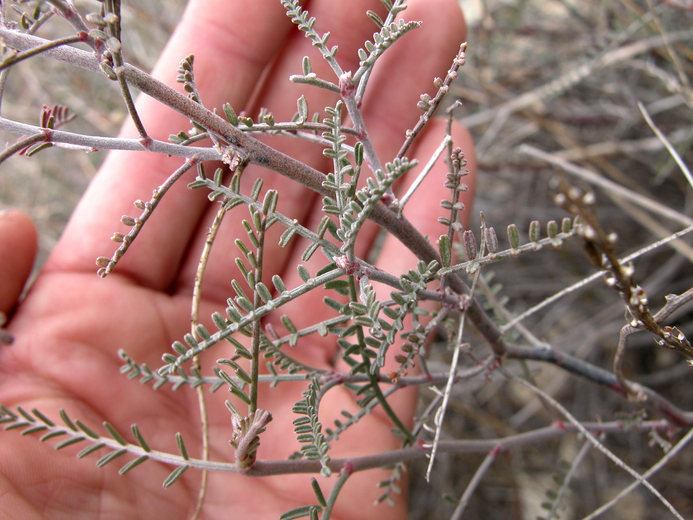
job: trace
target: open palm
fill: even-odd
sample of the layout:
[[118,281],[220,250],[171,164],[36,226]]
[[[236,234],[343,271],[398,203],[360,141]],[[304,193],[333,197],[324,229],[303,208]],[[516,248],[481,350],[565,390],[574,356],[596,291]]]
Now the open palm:
[[[157,368],[172,342],[189,332],[192,283],[210,224],[218,208],[201,191],[187,191],[185,178],[169,192],[113,274],[102,280],[95,275],[94,258],[112,253],[111,234],[118,229],[121,215],[135,213],[132,202],[144,198],[181,164],[179,159],[140,153],[112,152],[76,210],[62,238],[29,293],[15,311],[7,328],[16,340],[0,349],[0,402],[10,407],[36,408],[53,419],[61,408],[95,428],[105,420],[125,434],[135,422],[153,449],[176,452],[175,434],[180,431],[192,456],[200,456],[199,398],[191,389],[153,389],[136,384],[119,374],[118,349],[123,348],[136,360]],[[297,98],[305,92],[313,111],[334,104],[337,98],[327,92],[288,83],[289,75],[299,72],[303,55],[313,56],[313,67],[318,76],[330,78],[331,73],[317,57],[310,44],[291,24],[278,0],[191,0],[183,19],[152,74],[173,86],[179,60],[195,53],[195,74],[203,103],[210,109],[228,101],[236,110],[256,114],[261,106],[269,109],[278,121],[292,118]],[[168,491],[160,485],[173,468],[149,461],[121,478],[116,463],[97,469],[92,461],[76,460],[73,447],[56,452],[51,445],[8,432],[0,435],[0,517],[11,519],[184,519],[192,513],[197,499],[200,474],[190,470]],[[395,156],[405,132],[420,117],[415,105],[420,93],[433,90],[431,78],[444,73],[464,37],[464,24],[454,0],[412,0],[405,17],[424,21],[422,28],[403,38],[375,68],[362,113],[378,153],[385,161]],[[306,475],[252,478],[229,474],[212,474],[202,518],[275,518],[286,510],[315,501]],[[357,48],[372,35],[374,27],[364,15],[369,8],[382,14],[382,5],[376,0],[311,0],[305,6],[318,20],[318,32],[330,31],[344,71],[358,68]],[[0,219],[0,311],[12,311],[36,249],[32,224],[19,214],[12,214]],[[248,215],[241,206],[225,217],[205,275],[200,313],[202,322],[215,311],[223,311],[233,278],[242,279],[232,260],[237,254],[233,239],[246,236],[240,221]],[[282,383],[277,389],[261,388],[260,407],[273,413],[275,418],[261,437],[260,459],[283,459],[298,448],[293,432],[291,408],[306,385]],[[321,218],[321,197],[272,172],[249,167],[242,180],[249,185],[259,176],[280,194],[278,210],[314,229]],[[374,470],[346,482],[334,518],[402,517],[404,504],[369,509],[378,492],[374,484],[386,474]],[[334,448],[335,456],[358,456],[399,447],[387,418],[374,413],[357,432],[342,436]],[[436,222],[438,202],[445,197],[442,166],[411,204],[407,216],[424,235],[437,236],[442,230]],[[222,390],[208,397],[212,460],[233,461],[230,417],[222,402],[230,396]],[[190,126],[188,120],[149,99],[139,99],[138,110],[150,135],[159,140]],[[267,240],[265,273],[281,275],[289,288],[301,283],[296,270],[305,244],[280,249],[273,234]],[[318,144],[274,139],[271,145],[325,172],[331,169]],[[315,367],[334,368],[335,345],[325,340],[301,343],[291,354]],[[315,294],[293,302],[286,311],[300,327],[329,317]],[[397,274],[413,266],[413,256],[394,241],[387,241],[378,263]],[[440,142],[443,124],[433,121],[408,155],[426,158]],[[356,409],[350,392],[334,389],[322,406],[327,424],[343,409]],[[405,417],[413,414],[415,394],[402,392],[391,405]],[[367,251],[376,229],[367,228],[357,249],[361,256]],[[471,148],[466,132],[455,127],[456,144],[466,151]],[[317,255],[306,266],[314,274],[322,260]],[[125,127],[123,135],[134,136],[133,128]],[[332,480],[321,480],[323,489],[329,489]]]

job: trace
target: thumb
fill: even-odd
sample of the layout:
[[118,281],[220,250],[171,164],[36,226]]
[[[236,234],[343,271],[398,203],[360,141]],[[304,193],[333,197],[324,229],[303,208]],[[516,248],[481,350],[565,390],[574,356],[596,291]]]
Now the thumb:
[[30,276],[37,251],[37,232],[34,224],[30,217],[21,211],[13,210],[0,212],[0,313],[9,314],[15,306],[27,280]]

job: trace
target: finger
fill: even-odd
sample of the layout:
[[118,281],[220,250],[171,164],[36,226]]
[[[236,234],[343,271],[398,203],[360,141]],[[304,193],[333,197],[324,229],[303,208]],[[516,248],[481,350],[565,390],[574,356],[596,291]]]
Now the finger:
[[[249,115],[256,115],[262,107],[268,109],[278,121],[290,121],[296,110],[296,99],[305,94],[311,114],[318,111],[323,119],[325,106],[334,106],[339,97],[335,92],[290,82],[289,77],[302,71],[303,56],[310,56],[313,70],[319,78],[339,82],[334,72],[303,32],[296,29],[286,41],[283,50],[267,73],[265,83],[253,102]],[[358,67],[358,50],[377,28],[365,15],[370,8],[385,17],[383,5],[377,0],[353,0],[349,2],[313,1],[307,5],[310,16],[316,18],[315,30],[319,34],[330,31],[328,46],[338,45],[337,59],[343,71],[354,70]],[[248,218],[247,209],[240,207],[226,217],[215,243],[211,259],[205,274],[205,296],[223,301],[227,297],[230,278],[240,276],[230,261],[229,251],[238,253],[234,240],[246,234],[241,221]],[[277,190],[279,194],[278,211],[305,224],[310,215],[320,210],[322,198],[295,182],[278,174],[250,165],[242,175],[243,189],[246,193],[257,177],[263,178],[266,187]],[[322,171],[330,171],[332,162],[322,155],[324,146],[300,140],[283,137],[267,137],[262,139],[279,151],[290,155]],[[279,237],[283,231],[280,226],[274,226],[265,242],[272,253],[265,256],[264,268],[267,278],[283,270],[292,252],[292,247],[278,248]],[[190,251],[190,260],[180,272],[178,287],[187,288],[193,278],[206,236],[199,235]],[[210,207],[205,227],[213,220],[218,207]]]
[[[413,0],[408,3],[408,8],[404,13],[404,19],[422,21],[421,27],[403,36],[378,61],[372,74],[364,100],[362,112],[373,145],[383,163],[391,161],[398,152],[404,140],[406,131],[413,128],[423,113],[417,108],[417,103],[423,92],[433,96],[437,90],[433,83],[434,77],[444,77],[466,36],[466,28],[462,14],[456,2],[448,0]],[[363,257],[371,247],[378,230],[374,224],[368,222],[359,235],[356,252],[357,256]],[[421,155],[415,147],[407,152],[407,158],[416,159],[425,164],[431,155]]]
[[[363,103],[363,111],[370,137],[383,162],[392,160],[403,142],[406,130],[412,128],[422,113],[416,106],[420,93],[433,92],[433,77],[445,75],[465,36],[464,20],[456,3],[448,0],[433,0],[419,1],[413,0],[405,13],[407,19],[422,20],[422,27],[405,35],[386,52],[377,64],[369,82],[369,87]],[[375,225],[367,224],[360,232],[356,250],[357,256],[364,258],[370,249],[378,229]],[[307,244],[303,243],[286,262],[286,280],[290,287],[301,283],[295,269]],[[324,308],[319,294],[310,294],[294,305],[315,309]],[[407,154],[412,158],[419,158],[424,165],[430,156],[421,153],[424,147],[417,145],[422,136],[415,143],[416,147]],[[301,326],[306,326],[320,318],[313,313],[297,312]],[[313,261],[308,264],[309,271],[314,272],[326,262],[320,253],[316,253]],[[437,200],[427,217],[435,222],[438,215]],[[430,140],[425,151],[431,155],[440,142],[433,144]],[[334,347],[319,350],[330,359],[334,352]],[[437,126],[437,130],[426,135],[437,135],[441,141],[445,133]],[[412,255],[407,255],[407,261],[398,262],[411,268],[415,263],[409,263]],[[401,271],[386,269],[400,275]]]
[[[153,72],[154,77],[174,86],[177,68],[181,59],[192,53],[196,55],[194,66],[195,76],[203,103],[211,109],[228,101],[238,111],[244,108],[264,70],[278,52],[291,28],[291,24],[277,0],[257,0],[252,2],[217,0],[192,0]],[[123,231],[119,218],[137,211],[131,206],[136,199],[148,200],[153,189],[157,187],[183,162],[179,159],[148,153],[115,152],[110,154],[74,214],[63,237],[46,267],[48,271],[65,269],[94,270],[94,257],[111,254],[115,246],[109,239],[114,231]],[[120,271],[153,288],[167,287],[199,222],[200,216],[209,203],[203,193],[190,194],[184,179],[171,189],[142,232],[142,236],[123,259]],[[190,127],[187,119],[150,98],[142,96],[138,101],[138,111],[151,137],[166,140],[168,135]],[[131,124],[126,124],[121,135],[136,137]]]
[[[441,201],[451,199],[450,189],[444,186],[448,167],[442,155],[434,167],[411,197],[404,207],[403,214],[423,236],[427,236],[434,245],[438,237],[447,233],[447,227],[438,222],[438,217],[449,217],[449,211],[444,210],[440,205]],[[454,121],[451,130],[454,148],[459,147],[465,155],[467,163],[464,168],[470,172],[462,178],[462,183],[467,185],[468,190],[459,193],[459,201],[466,206],[459,219],[465,226],[468,221],[473,200],[477,165],[471,137],[468,131]],[[404,273],[416,266],[417,258],[392,236],[387,236],[376,266],[390,272]],[[441,118],[432,120],[425,129],[415,150],[415,154],[423,159],[431,157],[444,138],[447,121]],[[406,191],[416,178],[423,165],[419,165],[416,169],[408,172],[403,184],[399,188],[402,192]]]
[[7,314],[13,309],[31,273],[38,247],[36,227],[30,217],[21,211],[4,211],[0,215],[0,312]]

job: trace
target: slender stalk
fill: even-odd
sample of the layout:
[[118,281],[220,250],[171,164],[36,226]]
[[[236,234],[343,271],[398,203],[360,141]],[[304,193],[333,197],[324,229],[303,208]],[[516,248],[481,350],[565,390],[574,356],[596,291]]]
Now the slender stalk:
[[[213,244],[226,211],[224,204],[221,204],[208,233],[195,277],[193,289],[191,320],[191,333],[200,339],[195,327],[199,324],[199,306],[201,299],[201,289],[204,276]],[[208,461],[210,452],[209,423],[207,404],[204,391],[204,385],[199,385],[196,390],[200,412],[202,445],[202,460]],[[203,470],[200,485],[197,504],[191,520],[196,520],[201,513],[208,487],[208,470]],[[200,367],[199,356],[194,356],[193,361],[193,369],[199,371]]]
[[[693,438],[693,429],[690,429],[686,435],[654,465],[648,471],[643,474],[643,479],[648,479],[661,469],[665,464],[673,459]],[[610,501],[602,506],[591,514],[585,517],[583,520],[592,520],[608,510],[633,490],[641,484],[637,480],[619,492],[619,494]]]
[[351,471],[345,468],[342,471],[334,485],[326,501],[327,505],[323,511],[321,518],[321,520],[329,520],[333,509],[339,494],[343,486],[351,475]]
[[674,147],[672,145],[663,133],[655,124],[642,102],[638,101],[638,108],[648,124],[658,138],[670,154],[686,178],[690,186],[693,186],[693,175],[690,170]]
[[[369,379],[371,389],[374,393],[377,400],[386,414],[409,443],[415,443],[416,439],[407,427],[402,422],[389,404],[380,387],[379,374],[371,374],[370,363],[370,358],[365,355],[362,355],[366,373]],[[354,275],[348,275],[350,299],[354,302],[358,301],[355,279]],[[357,328],[357,337],[362,349],[367,349],[363,327]]]
[[354,126],[358,133],[359,141],[363,144],[364,150],[364,156],[368,164],[372,171],[383,170],[382,165],[370,138],[358,104],[355,97],[356,91],[350,75],[347,78],[345,74],[340,80],[340,84],[346,84],[349,88],[342,88],[342,96],[348,112]]
[[643,484],[678,520],[684,520],[669,501],[642,476],[611,451],[580,423],[570,412],[547,393],[525,380],[508,373],[505,369],[499,367],[499,371],[508,378],[544,397],[554,407],[572,424],[591,442],[594,447],[600,451],[615,464],[636,479],[638,483]]
[[[616,375],[609,371],[546,345],[535,347],[528,347],[517,345],[507,344],[507,357],[517,359],[529,359],[551,363],[565,371],[579,376],[585,379],[603,386],[621,395],[626,395],[626,391],[618,382]],[[658,411],[676,426],[681,426],[693,424],[693,412],[687,412],[680,409],[662,395],[651,389],[628,379],[628,385],[633,391],[646,397],[643,405]]]
[[[592,282],[603,278],[603,274],[600,270],[562,290],[522,313],[518,315],[508,322],[500,327],[500,332],[505,333],[515,326],[515,325],[570,293],[580,289]],[[625,264],[670,242],[678,239],[693,231],[693,225],[649,245],[619,260],[620,264]]]
[[52,49],[62,46],[83,41],[83,37],[79,35],[74,35],[54,40],[48,41],[41,45],[5,58],[0,65],[0,71],[16,64],[22,61]]
[[[252,336],[250,368],[250,376],[252,380],[249,390],[250,405],[249,406],[249,415],[252,419],[257,409],[258,395],[259,386],[258,382],[260,359],[261,321],[261,317],[256,317],[252,325]],[[263,274],[264,245],[267,216],[263,214],[260,217],[260,229],[257,229],[257,237],[259,244],[257,248],[257,266],[255,270],[255,277],[256,283],[261,282]],[[258,308],[262,306],[263,302],[257,290],[254,290],[254,308]]]
[[462,495],[457,506],[454,511],[450,519],[451,520],[462,520],[464,511],[470,500],[472,495],[480,483],[483,476],[488,470],[500,451],[500,447],[496,447],[490,451],[484,459],[481,465],[477,469]]
[[34,134],[19,141],[13,145],[8,147],[2,152],[0,154],[0,164],[10,157],[31,145],[46,140],[46,132],[39,132],[41,133]]
[[[188,157],[198,156],[201,161],[213,160],[217,161],[221,160],[221,154],[212,148],[187,146],[162,141],[152,140],[147,149],[142,143],[140,139],[134,139],[103,137],[78,134],[61,130],[51,130],[50,136],[50,142],[58,146],[89,152],[104,150],[121,150],[151,152],[180,157]],[[22,135],[33,135],[44,130],[40,127],[11,120],[0,117],[0,130]]]
[[430,119],[436,112],[449,89],[450,85],[457,77],[457,71],[465,62],[465,53],[467,45],[465,41],[461,46],[444,80],[436,79],[435,83],[438,89],[433,99],[428,98],[427,103],[422,99],[422,104],[418,105],[426,111],[420,118],[412,130],[407,131],[405,140],[396,157],[401,159],[407,152],[416,137],[423,129]]
[[368,366],[366,368],[368,372],[371,383],[371,389],[374,391],[376,398],[389,418],[391,419],[397,428],[405,437],[409,443],[415,443],[416,439],[390,406],[381,389],[377,376],[371,373]]
[[155,190],[151,200],[145,204],[142,212],[135,222],[128,234],[122,237],[122,241],[120,246],[115,252],[111,260],[101,256],[97,261],[98,266],[104,264],[98,271],[99,276],[104,277],[109,274],[137,236],[144,225],[169,189],[191,168],[199,162],[197,157],[193,157],[189,159],[174,172],[169,177],[161,186]]
[[7,69],[0,72],[0,112],[1,114],[2,103],[4,96],[5,88],[9,74],[9,69]]
[[607,194],[621,197],[654,213],[672,220],[686,226],[693,226],[693,219],[677,211],[673,210],[670,206],[666,205],[634,192],[587,169],[573,164],[561,158],[525,144],[519,147],[519,151],[536,158],[540,159],[556,166],[584,181],[588,182],[603,189]]
[[[276,150],[239,130],[227,121],[181,94],[174,89],[156,80],[146,73],[126,64],[125,75],[130,83],[144,93],[160,101],[219,135],[231,147],[241,149],[249,161],[286,176],[320,194],[334,198],[332,191],[323,187],[324,174],[307,165]],[[431,243],[404,217],[399,218],[395,212],[382,205],[375,205],[368,218],[393,235],[420,259],[427,263],[435,259],[441,265],[440,257]],[[472,300],[467,312],[470,319],[499,357],[505,353],[504,341],[498,328],[476,300]],[[69,47],[60,47],[46,52],[49,57],[91,70],[99,71],[98,62],[92,54]],[[25,35],[0,27],[0,37],[5,37],[10,45],[20,48],[29,48],[42,44],[45,40]],[[469,294],[469,290],[460,278],[450,276],[447,283],[457,294]]]
[[133,99],[124,73],[122,57],[120,53],[114,53],[115,71],[117,76],[122,96],[127,108],[129,114],[140,136],[140,139],[146,148],[151,139],[147,133],[143,123],[138,113]]
[[121,4],[120,0],[108,0],[106,3],[106,12],[115,15],[115,22],[106,24],[112,39],[113,37],[117,42],[117,48],[111,48],[114,66],[113,69],[116,74],[122,96],[132,121],[140,136],[142,143],[146,147],[151,140],[137,111],[124,71],[121,44]]
[[[646,432],[651,431],[669,431],[671,425],[666,421],[660,420],[635,423],[625,423],[621,421],[604,422],[587,422],[579,424],[559,423],[527,432],[502,438],[490,439],[441,441],[439,448],[441,452],[452,453],[481,453],[488,452],[496,447],[505,450],[542,442],[552,438],[562,437],[571,432],[623,433],[634,430]],[[88,441],[94,444],[101,444],[108,449],[116,451],[123,449],[137,457],[146,456],[151,460],[177,466],[187,465],[192,468],[231,473],[241,472],[245,475],[259,477],[285,474],[312,473],[319,473],[321,469],[321,461],[304,459],[296,460],[259,460],[250,468],[240,469],[236,463],[209,461],[205,461],[144,448],[134,444],[123,444],[113,438],[99,436]],[[372,469],[399,462],[421,459],[428,456],[430,451],[419,445],[367,456],[344,459],[332,459],[329,465],[333,472],[341,472],[345,466],[349,466],[351,473]],[[86,440],[82,431],[47,423],[41,420],[42,432],[54,436],[60,435],[67,438]],[[31,428],[37,424],[38,420],[28,425],[24,418],[4,408],[0,412],[0,419],[7,429],[15,424]]]
[[[454,350],[450,368],[450,373],[443,395],[443,399],[440,410],[436,414],[434,423],[436,427],[432,450],[427,469],[426,477],[427,483],[430,479],[430,475],[435,461],[435,457],[440,441],[440,437],[444,420],[454,381],[454,373],[456,372],[459,361],[460,350],[463,348],[463,337],[465,324],[469,307],[461,314],[457,332],[457,336],[453,345]],[[474,275],[471,290],[472,295],[473,293],[481,274],[481,269],[478,269]],[[477,253],[476,258],[483,256],[485,248],[485,239],[482,231],[482,240],[480,247]],[[483,231],[483,213],[482,215],[482,229]]]
[[399,204],[398,214],[401,215],[404,207],[413,194],[433,168],[438,159],[445,149],[447,147],[452,144],[452,138],[448,133],[422,170],[415,181],[410,187],[404,196],[400,199]]
[[563,479],[559,490],[556,495],[551,509],[544,520],[552,520],[554,517],[558,520],[560,516],[557,510],[561,507],[562,500],[569,489],[570,484],[576,474],[579,467],[592,447],[591,443],[589,441],[585,441],[573,461],[568,472]]

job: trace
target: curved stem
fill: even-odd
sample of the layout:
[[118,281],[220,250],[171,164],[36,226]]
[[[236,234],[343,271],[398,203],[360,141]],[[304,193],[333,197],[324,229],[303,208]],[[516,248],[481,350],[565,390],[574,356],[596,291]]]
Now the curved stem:
[[322,513],[321,520],[329,520],[330,517],[340,491],[347,480],[351,475],[351,471],[347,470],[343,470],[338,478],[327,499],[327,504],[325,508]]
[[82,37],[79,35],[74,35],[54,40],[49,41],[41,45],[18,53],[5,59],[0,64],[0,71],[14,65],[19,62],[55,48],[73,43],[77,43],[82,41]]
[[42,132],[31,135],[21,140],[5,149],[0,155],[0,163],[1,163],[10,157],[31,145],[46,140],[46,134]]
[[[191,317],[191,334],[197,335],[195,329],[199,322],[199,305],[201,298],[201,287],[212,246],[226,211],[225,205],[221,204],[208,233],[195,277],[193,291],[193,299]],[[209,429],[209,421],[206,401],[204,391],[204,385],[195,388],[197,394],[200,413],[202,440],[202,459],[208,462],[210,450]],[[208,487],[208,471],[203,469],[196,508],[191,520],[199,518],[205,499]],[[193,369],[200,371],[199,355],[193,358]]]
[[[276,150],[241,131],[222,118],[175,90],[136,68],[125,64],[125,76],[130,83],[144,93],[158,100],[217,134],[233,148],[241,149],[249,161],[286,176],[320,194],[334,198],[334,194],[322,185],[325,175],[311,167]],[[400,218],[393,211],[382,205],[375,205],[368,217],[393,235],[420,259],[427,263],[435,260],[442,265],[438,252],[428,240],[404,217]],[[502,356],[505,351],[504,341],[498,328],[476,300],[472,299],[467,314],[471,321],[488,342],[497,356]],[[70,47],[60,47],[46,51],[46,56],[97,72],[100,64],[93,54]],[[0,27],[0,37],[4,37],[9,45],[23,49],[41,45],[45,40]],[[459,277],[449,276],[449,286],[459,294],[469,295],[469,289]]]

